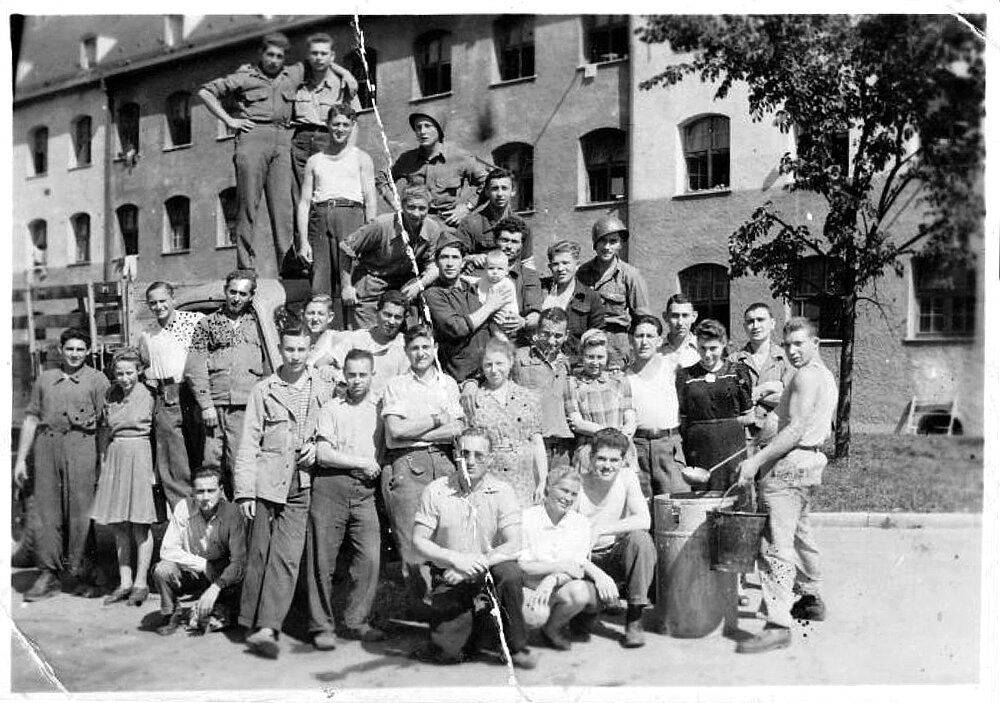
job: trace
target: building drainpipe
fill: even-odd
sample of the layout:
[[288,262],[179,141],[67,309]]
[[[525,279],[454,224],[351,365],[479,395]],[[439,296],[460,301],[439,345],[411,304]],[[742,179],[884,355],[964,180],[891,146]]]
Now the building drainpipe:
[[106,79],[102,77],[100,83],[101,89],[105,94],[104,149],[103,177],[104,183],[104,236],[103,281],[112,280],[114,275],[112,261],[113,229],[112,224],[113,214],[111,184],[111,171],[113,164],[113,108],[111,95],[107,85]]
[[624,206],[621,211],[623,222],[629,229],[629,236],[626,240],[622,258],[627,261],[630,257],[634,234],[630,222],[630,206],[636,178],[636,154],[634,148],[634,92],[636,88],[633,84],[633,65],[637,58],[638,41],[635,31],[637,27],[637,15],[629,15],[628,27],[629,35],[629,57],[622,67],[623,77],[627,84],[625,111],[626,152],[628,156],[627,184]]

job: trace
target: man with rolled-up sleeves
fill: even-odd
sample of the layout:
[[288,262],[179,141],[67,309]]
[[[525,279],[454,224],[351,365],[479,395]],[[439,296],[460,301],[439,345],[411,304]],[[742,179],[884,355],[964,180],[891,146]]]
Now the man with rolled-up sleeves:
[[[276,259],[276,270],[280,270],[281,259],[292,244],[293,220],[291,140],[292,132],[289,128],[297,88],[303,83],[304,71],[302,64],[285,66],[285,54],[290,44],[284,34],[274,33],[263,36],[258,65],[243,64],[235,72],[207,83],[199,90],[198,95],[210,112],[236,132],[234,161],[237,185],[237,269],[255,269],[258,252],[254,240],[255,218],[262,194],[266,195]],[[233,97],[237,104],[235,116],[226,111],[219,99]]]

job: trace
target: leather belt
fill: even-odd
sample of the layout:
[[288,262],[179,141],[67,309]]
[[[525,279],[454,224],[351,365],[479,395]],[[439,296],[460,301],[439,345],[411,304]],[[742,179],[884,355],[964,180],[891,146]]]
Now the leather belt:
[[674,428],[658,430],[651,430],[637,429],[635,433],[635,437],[640,439],[653,440],[680,434],[679,426]]
[[362,203],[348,199],[339,198],[332,199],[316,202],[312,205],[319,207],[334,207],[357,208],[363,207]]

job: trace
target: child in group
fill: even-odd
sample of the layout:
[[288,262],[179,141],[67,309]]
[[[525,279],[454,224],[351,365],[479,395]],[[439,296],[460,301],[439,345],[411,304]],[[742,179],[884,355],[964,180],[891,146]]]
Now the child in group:
[[[153,542],[151,526],[157,519],[153,493],[154,477],[150,433],[153,415],[153,397],[145,384],[137,383],[142,365],[137,349],[125,348],[114,354],[113,365],[116,381],[107,392],[101,423],[110,437],[110,444],[100,448],[101,471],[95,496],[92,517],[96,524],[110,525],[114,532],[120,579],[118,588],[105,598],[105,605],[127,600],[130,605],[141,606],[148,596],[147,576],[152,558]],[[133,573],[131,557],[133,543],[138,553]]]
[[[485,273],[483,277],[473,276],[463,276],[467,281],[475,286],[481,303],[485,302],[491,290],[495,290],[499,292],[510,291],[512,299],[501,307],[497,312],[519,315],[519,311],[514,281],[509,277],[510,265],[507,256],[499,249],[493,249],[485,254]],[[507,335],[499,325],[490,321],[490,335],[507,340]]]
[[575,444],[574,434],[569,428],[563,406],[563,398],[571,363],[562,349],[567,337],[568,317],[563,308],[553,307],[541,312],[538,329],[533,336],[531,346],[517,348],[510,378],[520,385],[538,392],[541,399],[542,434],[550,467],[570,463]]
[[318,368],[335,363],[334,351],[345,334],[329,328],[334,318],[334,302],[331,296],[324,294],[314,294],[307,303],[303,311],[303,318],[309,330],[311,344],[307,364]]
[[[589,466],[590,438],[601,429],[610,428],[618,430],[631,440],[637,427],[637,418],[629,382],[623,375],[608,373],[608,336],[603,330],[590,329],[581,336],[581,368],[568,378],[563,397],[565,412],[569,426],[576,436],[577,446],[573,455],[573,464],[580,470],[584,470]],[[626,459],[629,466],[637,470],[636,452],[630,441]]]

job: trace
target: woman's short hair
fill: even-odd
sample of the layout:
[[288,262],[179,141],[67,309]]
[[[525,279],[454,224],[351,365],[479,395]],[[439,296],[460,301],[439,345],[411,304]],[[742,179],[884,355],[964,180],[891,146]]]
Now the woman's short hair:
[[724,344],[728,341],[728,337],[725,328],[719,321],[712,319],[706,319],[697,324],[694,331],[695,335],[698,339],[713,340],[718,340]]
[[607,334],[602,330],[593,328],[587,330],[581,335],[580,342],[580,346],[581,352],[586,349],[599,346],[608,346],[608,339]]
[[496,337],[491,337],[484,346],[480,362],[485,359],[486,355],[495,352],[504,354],[513,365],[515,354],[515,347],[507,340]]
[[568,253],[572,256],[574,260],[579,261],[581,257],[581,248],[578,243],[570,240],[560,240],[549,246],[547,252],[548,261],[552,261],[557,254]]
[[137,369],[143,369],[143,363],[138,350],[134,347],[124,347],[115,351],[112,357],[112,364],[113,366],[120,362],[128,362],[133,363]]
[[570,481],[580,485],[583,481],[580,473],[574,466],[567,464],[562,464],[554,467],[549,470],[546,478],[546,491],[564,481]]

